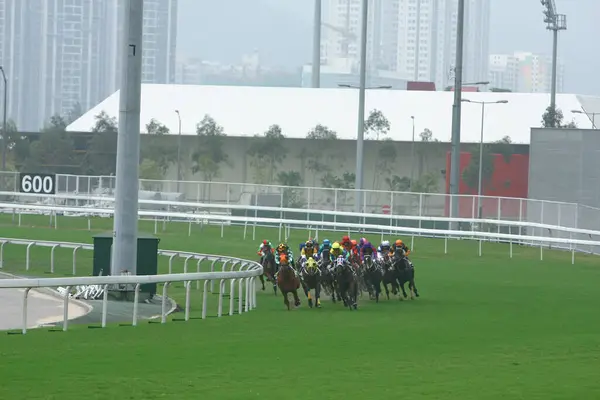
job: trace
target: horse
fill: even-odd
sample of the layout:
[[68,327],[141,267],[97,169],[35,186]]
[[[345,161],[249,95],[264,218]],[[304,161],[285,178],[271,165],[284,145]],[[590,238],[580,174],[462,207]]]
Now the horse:
[[394,268],[390,259],[389,255],[385,255],[383,259],[379,263],[383,271],[382,283],[388,300],[390,299],[388,285],[391,285],[392,291],[394,295],[398,294],[399,288],[397,277],[397,273]]
[[301,268],[301,281],[303,289],[308,300],[308,304],[311,309],[313,306],[313,301],[311,295],[311,290],[314,289],[315,293],[315,302],[316,308],[321,308],[320,298],[320,294],[321,286],[320,281],[321,275],[321,271],[313,257],[309,257],[303,264]]
[[365,255],[363,264],[365,269],[364,273],[367,290],[369,294],[371,299],[375,299],[379,303],[379,297],[381,293],[381,283],[383,279],[383,270],[381,266],[373,261],[372,256],[368,255]]
[[268,282],[271,282],[273,285],[273,289],[276,296],[277,292],[277,283],[275,279],[275,274],[277,270],[275,259],[274,255],[272,251],[267,251],[262,260],[263,274],[259,276],[262,286],[262,290],[265,291],[265,286],[264,277],[266,277]]
[[396,278],[398,282],[404,298],[408,297],[404,287],[405,283],[409,283],[409,288],[411,295],[411,299],[414,299],[415,297],[419,297],[418,291],[416,287],[414,278],[415,274],[414,267],[408,258],[403,253],[402,256],[395,256],[393,261],[394,269],[396,273]]
[[358,287],[355,270],[347,260],[342,255],[336,258],[335,271],[336,280],[339,296],[343,301],[345,306],[346,306],[351,310],[357,310]]
[[301,286],[299,277],[298,277],[294,269],[289,263],[286,255],[280,255],[280,267],[277,276],[277,284],[284,298],[284,303],[290,311],[291,307],[288,297],[289,292],[293,294],[295,307],[299,307],[301,303],[298,294],[298,290]]
[[331,263],[329,250],[324,250],[321,255],[318,265],[320,270],[320,286],[325,293],[331,297],[333,303],[336,303],[336,294],[335,277],[329,267]]

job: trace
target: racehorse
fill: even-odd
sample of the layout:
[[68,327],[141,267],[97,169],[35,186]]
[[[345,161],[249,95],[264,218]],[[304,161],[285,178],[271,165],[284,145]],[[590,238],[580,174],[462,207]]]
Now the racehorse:
[[371,299],[375,299],[378,303],[381,292],[381,283],[383,279],[383,271],[381,266],[377,263],[373,262],[371,255],[365,255],[363,264],[365,269],[364,274],[365,278],[365,282],[367,286],[367,290],[369,294]]
[[313,257],[309,257],[303,264],[301,270],[301,281],[304,292],[308,299],[308,304],[311,309],[313,306],[313,301],[311,295],[311,290],[315,290],[315,304],[317,308],[321,307],[320,299],[320,295],[321,285],[320,286],[321,271]]
[[380,263],[381,268],[382,266],[383,274],[382,282],[388,301],[390,297],[388,285],[391,285],[392,291],[394,295],[398,294],[399,290],[398,279],[397,280],[398,275],[394,268],[390,259],[389,255],[385,255],[383,259]]
[[343,301],[345,306],[349,307],[350,310],[357,310],[358,287],[355,270],[347,260],[343,256],[339,256],[336,260],[335,269],[335,275],[339,296]]
[[267,251],[263,258],[262,262],[263,270],[263,274],[259,278],[261,282],[263,291],[265,290],[265,286],[264,277],[266,277],[268,282],[271,282],[273,285],[273,289],[276,296],[277,292],[277,283],[275,279],[275,274],[277,269],[276,266],[275,259],[274,255],[272,251]]
[[414,267],[408,258],[407,258],[404,253],[400,256],[395,256],[393,261],[394,269],[396,273],[396,278],[398,282],[404,298],[408,297],[404,287],[405,283],[409,283],[409,288],[411,295],[411,299],[414,299],[415,297],[419,297],[418,291],[416,287],[414,278],[415,274]]
[[318,262],[318,263],[321,274],[320,277],[320,286],[327,295],[331,296],[333,303],[336,303],[336,294],[335,277],[329,267],[331,263],[329,249],[324,249]]
[[284,303],[290,311],[291,305],[288,298],[289,293],[293,293],[295,307],[299,307],[301,303],[298,294],[298,290],[300,287],[300,280],[296,274],[296,271],[290,266],[286,255],[280,255],[280,267],[277,276],[277,284],[284,298]]

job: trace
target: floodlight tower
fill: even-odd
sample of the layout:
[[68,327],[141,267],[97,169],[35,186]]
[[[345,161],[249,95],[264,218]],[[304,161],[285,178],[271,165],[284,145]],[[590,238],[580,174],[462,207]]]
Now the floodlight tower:
[[[552,111],[556,110],[556,92],[557,70],[557,57],[558,31],[567,29],[566,20],[566,15],[556,13],[556,6],[554,0],[541,0],[541,4],[545,7],[544,14],[544,21],[547,25],[547,29],[553,31],[553,43],[552,66],[551,98],[550,107]],[[554,119],[552,119],[552,124],[554,124]]]

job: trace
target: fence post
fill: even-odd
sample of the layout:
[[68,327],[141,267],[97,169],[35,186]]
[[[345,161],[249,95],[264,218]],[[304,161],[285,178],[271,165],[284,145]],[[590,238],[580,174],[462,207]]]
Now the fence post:
[[185,287],[185,297],[186,295],[185,302],[185,321],[189,321],[190,307],[191,295],[190,291],[191,285],[191,281],[185,281],[184,285]]
[[28,302],[28,294],[31,288],[27,288],[24,290],[23,299],[22,322],[22,334],[26,334],[27,330],[27,322]]
[[65,291],[63,303],[64,310],[63,311],[63,331],[67,331],[68,327],[68,313],[70,292],[71,286],[66,286]]
[[4,247],[5,244],[9,242],[7,241],[1,241],[0,244],[0,269],[4,268],[3,267],[3,263]]
[[73,249],[72,266],[72,273],[75,277],[76,273],[76,258],[77,250],[82,247],[81,246],[77,246]]
[[34,244],[35,246],[35,242],[32,242],[28,244],[26,248],[26,271],[29,271],[30,267],[30,249]]
[[165,282],[163,286],[162,296],[161,313],[161,323],[164,324],[166,323],[167,312],[166,309],[166,305],[168,293],[168,287],[170,283],[171,282]]
[[137,326],[138,313],[139,303],[139,293],[140,285],[139,283],[135,285],[134,292],[133,317],[132,315],[132,326]]

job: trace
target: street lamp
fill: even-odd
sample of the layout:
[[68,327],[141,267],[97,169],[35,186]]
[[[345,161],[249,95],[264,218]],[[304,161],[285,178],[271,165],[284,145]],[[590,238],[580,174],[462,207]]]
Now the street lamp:
[[415,117],[411,115],[412,123],[412,132],[411,153],[411,172],[409,186],[409,191],[412,192],[413,183],[414,177],[414,156],[415,136]]
[[181,118],[179,110],[175,110],[176,115],[177,113],[178,119],[178,139],[177,160],[177,191],[179,194],[179,188],[181,177],[181,162],[180,158],[181,152]]
[[355,189],[356,191],[356,210],[358,214],[363,211],[362,201],[363,177],[363,164],[364,140],[365,106],[366,67],[367,57],[367,40],[368,6],[369,0],[362,0],[361,31],[360,64],[360,76],[359,99],[357,129],[356,171]]
[[595,121],[595,117],[596,115],[600,115],[600,112],[590,112],[578,110],[573,110],[570,112],[580,114],[584,114],[589,118],[591,119],[592,125],[593,129],[596,129]]
[[482,205],[481,201],[482,191],[482,179],[483,146],[484,124],[484,120],[485,104],[505,104],[509,102],[506,100],[492,101],[488,102],[482,101],[477,101],[466,99],[462,99],[462,102],[472,103],[481,105],[481,130],[480,135],[479,158],[478,185],[477,205],[478,213],[478,218],[482,218]]
[[7,82],[7,78],[3,67],[0,65],[0,71],[2,74],[4,85],[4,91],[3,114],[3,119],[2,142],[2,171],[6,171],[6,163],[7,141],[7,95],[8,91]]

